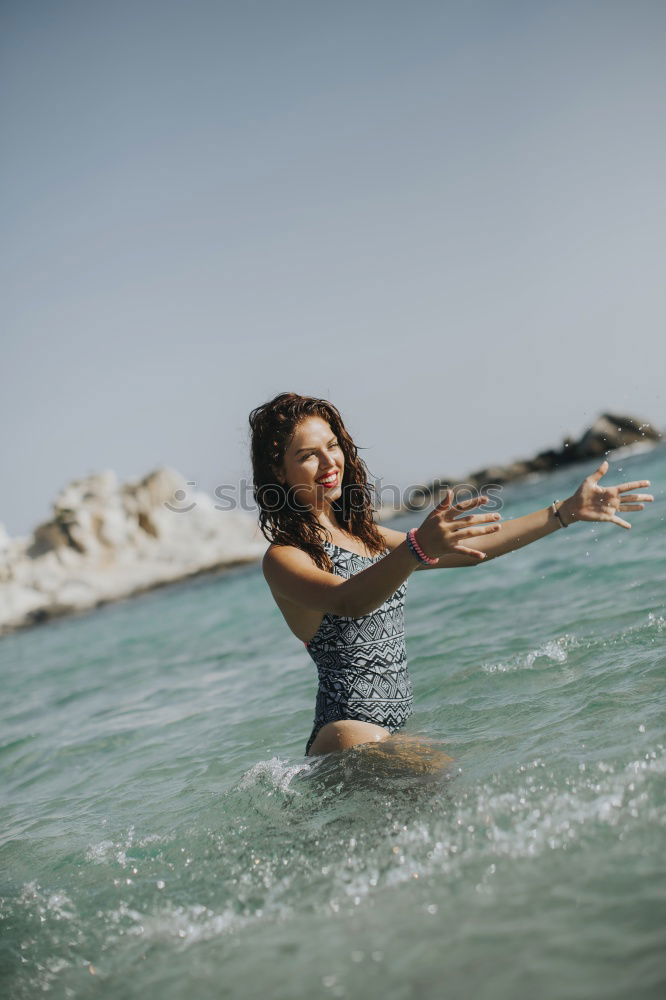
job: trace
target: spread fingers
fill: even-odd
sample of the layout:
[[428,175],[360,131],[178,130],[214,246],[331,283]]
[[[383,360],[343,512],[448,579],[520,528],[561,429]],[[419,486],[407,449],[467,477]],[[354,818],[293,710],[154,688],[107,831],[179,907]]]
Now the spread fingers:
[[637,481],[624,483],[619,485],[615,488],[621,492],[626,492],[627,490],[631,490],[643,488],[651,485],[650,481],[645,480],[643,481]]
[[452,505],[449,509],[451,512],[458,513],[489,502],[489,498],[484,495],[479,495],[481,496],[471,498],[466,500],[462,500]]
[[455,526],[465,526],[473,524],[486,523],[490,521],[496,521],[500,520],[501,516],[499,513],[487,513],[485,514],[469,515],[459,518],[455,518],[453,522]]
[[495,532],[501,529],[502,525],[500,524],[492,524],[494,525],[477,526],[469,527],[456,532],[455,535],[456,542],[461,538],[475,537],[481,535]]

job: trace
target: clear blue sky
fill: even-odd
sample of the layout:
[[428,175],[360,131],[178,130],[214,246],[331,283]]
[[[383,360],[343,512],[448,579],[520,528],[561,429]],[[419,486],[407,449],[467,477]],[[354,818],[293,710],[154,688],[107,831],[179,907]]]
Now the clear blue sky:
[[283,390],[326,396],[340,407],[374,474],[401,485],[529,454],[582,430],[602,408],[616,408],[666,424],[665,138],[666,74],[666,4],[661,0],[492,0],[471,2],[147,0],[7,0],[0,15],[1,210],[4,235],[0,279],[2,437],[0,519],[12,534],[25,533],[48,514],[51,499],[70,478],[111,467],[124,479],[168,463],[206,490],[248,474],[246,415],[252,407]]

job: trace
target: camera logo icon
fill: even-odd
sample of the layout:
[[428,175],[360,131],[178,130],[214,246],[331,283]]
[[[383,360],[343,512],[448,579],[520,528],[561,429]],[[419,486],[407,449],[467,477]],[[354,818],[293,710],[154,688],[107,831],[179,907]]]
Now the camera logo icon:
[[[177,513],[185,513],[190,511],[197,506],[196,500],[187,506],[174,506],[167,501],[164,501],[164,506],[171,511]],[[187,498],[187,491],[180,489],[176,489],[173,495],[174,500],[181,505]],[[188,481],[186,485],[196,487],[196,481]]]

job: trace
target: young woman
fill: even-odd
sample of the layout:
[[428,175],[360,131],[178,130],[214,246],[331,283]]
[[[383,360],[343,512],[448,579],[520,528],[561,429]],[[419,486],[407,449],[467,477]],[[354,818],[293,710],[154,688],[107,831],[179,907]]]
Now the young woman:
[[318,670],[319,681],[314,724],[305,752],[313,756],[385,739],[399,730],[411,713],[412,693],[405,652],[403,604],[407,581],[413,571],[474,566],[526,545],[578,521],[607,521],[629,530],[630,524],[618,516],[618,511],[640,510],[654,497],[632,491],[651,485],[647,480],[602,487],[598,483],[609,467],[605,460],[568,499],[502,524],[498,513],[469,513],[489,500],[484,495],[455,504],[451,490],[418,527],[406,533],[375,524],[367,471],[337,409],[328,401],[285,392],[250,413],[254,493],[262,532],[270,543],[263,560],[264,577],[291,631],[304,643]]

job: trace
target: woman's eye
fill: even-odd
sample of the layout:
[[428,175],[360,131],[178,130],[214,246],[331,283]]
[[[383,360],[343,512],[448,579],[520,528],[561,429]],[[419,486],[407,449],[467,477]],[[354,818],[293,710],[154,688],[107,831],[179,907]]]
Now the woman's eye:
[[[310,453],[303,455],[300,459],[301,464],[306,461],[312,457],[316,453],[312,452],[314,453]],[[333,448],[340,449],[340,444],[336,441],[329,445],[329,448]]]

